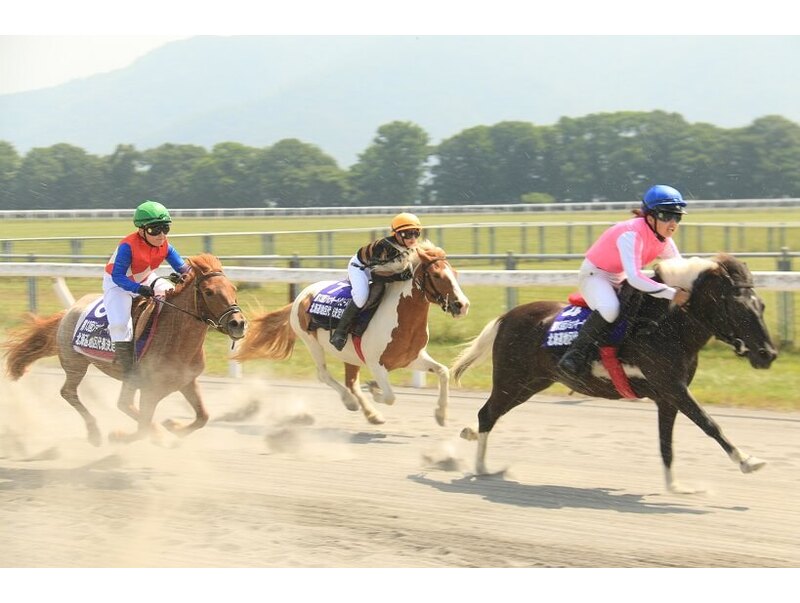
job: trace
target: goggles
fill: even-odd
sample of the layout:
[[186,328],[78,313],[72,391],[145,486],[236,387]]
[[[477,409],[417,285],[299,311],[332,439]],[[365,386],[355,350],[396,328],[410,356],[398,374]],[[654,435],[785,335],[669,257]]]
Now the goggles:
[[158,223],[146,226],[145,225],[145,230],[149,235],[153,236],[157,236],[161,234],[161,233],[165,234],[169,233],[170,229],[170,223]]
[[410,229],[404,230],[398,232],[399,236],[403,239],[419,238],[421,231],[418,229]]
[[673,221],[677,223],[681,222],[683,215],[684,214],[667,211],[661,210],[656,210],[654,213],[655,217],[660,221],[664,222],[668,222]]

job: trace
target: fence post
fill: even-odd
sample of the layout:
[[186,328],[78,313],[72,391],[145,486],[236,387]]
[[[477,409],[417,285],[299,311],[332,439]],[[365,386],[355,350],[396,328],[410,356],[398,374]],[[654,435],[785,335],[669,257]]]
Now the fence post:
[[[518,295],[517,294],[517,289],[513,287],[507,287],[506,292],[506,296],[507,300],[505,309],[510,310],[517,306]],[[512,251],[508,251],[506,259],[506,270],[515,270],[517,266],[517,260]]]
[[[781,348],[785,347],[793,347],[794,343],[794,292],[788,291],[779,291],[777,300],[778,320],[778,335]],[[782,247],[781,250],[782,255],[777,259],[777,271],[792,271],[792,259],[789,254],[789,247]]]
[[[297,283],[291,282],[293,283],[289,283],[289,302],[292,303],[297,296],[299,292]],[[301,261],[298,254],[296,253],[292,255],[289,264],[290,268],[301,268]]]
[[208,234],[203,235],[203,248],[205,253],[213,254],[212,236]]
[[261,239],[262,237],[262,255],[275,255],[274,236],[272,233],[263,233]]
[[78,256],[82,255],[82,239],[71,239],[70,242],[71,252],[73,256]]

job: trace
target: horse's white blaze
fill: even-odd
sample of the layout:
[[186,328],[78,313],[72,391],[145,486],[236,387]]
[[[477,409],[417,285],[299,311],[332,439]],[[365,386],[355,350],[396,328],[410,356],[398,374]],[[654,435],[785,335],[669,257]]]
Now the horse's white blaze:
[[456,301],[461,304],[461,307],[458,314],[454,315],[457,318],[465,317],[468,313],[469,307],[469,300],[461,288],[457,280],[455,273],[451,267],[447,266],[443,272],[447,275],[447,278],[451,281]]

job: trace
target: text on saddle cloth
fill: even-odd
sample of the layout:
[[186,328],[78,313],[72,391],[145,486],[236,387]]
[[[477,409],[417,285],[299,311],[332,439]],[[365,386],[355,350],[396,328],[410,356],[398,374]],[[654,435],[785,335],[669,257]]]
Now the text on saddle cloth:
[[[108,319],[102,297],[85,308],[78,320],[73,336],[72,343],[73,347],[77,352],[96,359],[109,362],[114,361],[114,345],[110,338],[108,330]],[[150,322],[135,343],[136,357],[141,358],[144,354],[156,329],[157,317],[157,312],[154,320]]]
[[[569,346],[576,338],[582,326],[591,314],[592,310],[585,306],[571,304],[564,308],[555,318],[542,345],[546,348],[560,348]],[[627,328],[627,320],[620,320],[614,326],[609,338],[611,344],[618,344],[622,339]]]
[[[345,309],[353,297],[351,285],[348,281],[340,281],[325,287],[315,295],[307,311],[315,323],[322,327],[332,329],[336,327]],[[372,308],[361,311],[355,322],[359,324],[368,322],[373,312]]]

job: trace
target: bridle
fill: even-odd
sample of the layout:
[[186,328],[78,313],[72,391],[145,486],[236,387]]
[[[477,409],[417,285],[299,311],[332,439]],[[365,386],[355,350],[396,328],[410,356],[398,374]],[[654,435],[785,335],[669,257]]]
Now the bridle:
[[[200,290],[200,283],[207,279],[220,276],[225,276],[223,272],[219,271],[211,271],[213,272],[202,273],[195,277],[193,282],[194,294],[194,303],[195,311],[193,312],[179,307],[165,299],[154,297],[157,302],[171,307],[192,317],[222,333],[231,336],[228,330],[228,319],[233,313],[241,312],[241,308],[236,304],[229,305],[221,315],[214,320],[213,314]],[[202,301],[203,310],[200,310],[200,301]]]
[[[714,315],[711,321],[715,337],[733,348],[736,355],[741,357],[747,355],[749,349],[743,340],[735,335],[732,326],[735,322],[731,319],[732,314],[729,308],[730,299],[731,295],[729,291],[719,295],[717,307],[720,311]],[[747,289],[753,289],[755,285],[751,282],[735,283],[727,271],[723,271],[723,277],[731,289],[739,291]],[[688,310],[692,301],[691,296],[688,302],[681,309]],[[692,315],[687,312],[688,317]]]
[[429,273],[428,268],[439,261],[446,262],[446,258],[442,257],[421,263],[415,273],[422,276],[415,276],[413,280],[414,286],[418,289],[429,299],[438,305],[446,312],[450,311],[450,293],[443,294],[435,287],[434,280]]

